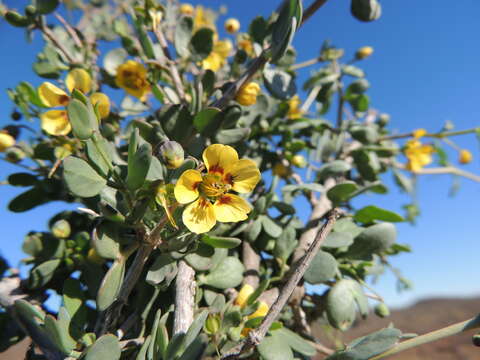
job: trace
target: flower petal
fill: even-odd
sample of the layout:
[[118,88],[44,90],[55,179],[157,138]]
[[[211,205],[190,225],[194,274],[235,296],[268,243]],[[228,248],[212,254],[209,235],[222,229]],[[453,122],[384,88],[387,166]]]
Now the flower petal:
[[241,159],[230,166],[226,168],[224,177],[226,182],[231,184],[234,191],[241,193],[247,193],[252,191],[260,180],[261,176],[260,172],[255,162],[249,159]]
[[74,89],[80,90],[83,94],[90,92],[92,85],[92,81],[90,76],[88,72],[84,69],[76,68],[69,72],[66,78],[66,86],[71,93]]
[[177,182],[174,189],[174,193],[176,200],[180,203],[184,204],[189,203],[193,201],[198,198],[199,194],[198,187],[202,181],[202,177],[200,172],[196,170],[186,170],[180,177]]
[[13,137],[9,134],[4,132],[0,132],[0,152],[3,152],[10,147],[15,145],[15,138]]
[[64,110],[50,110],[40,115],[41,123],[41,127],[44,131],[50,135],[58,136],[61,135],[67,135],[71,130],[71,126],[67,116],[67,112]]
[[66,92],[49,82],[43,82],[38,89],[38,93],[39,97],[44,105],[48,107],[65,106],[67,105],[70,99]]
[[214,144],[209,146],[204,150],[203,155],[203,160],[209,172],[216,172],[224,175],[225,170],[229,165],[238,161],[238,155],[236,151],[233,147],[227,145],[219,144]]
[[238,293],[237,297],[235,299],[235,305],[237,305],[243,308],[246,304],[247,301],[251,294],[253,294],[255,290],[254,289],[250,284],[244,284]]
[[218,221],[223,222],[236,222],[245,220],[248,218],[248,214],[251,210],[251,206],[247,201],[240,197],[236,195],[230,194],[226,194],[217,199],[213,206],[215,211],[215,216]]
[[266,316],[269,310],[269,306],[263,301],[260,301],[257,309],[255,312],[248,316],[248,319],[254,319],[252,318],[262,317]]
[[214,209],[213,205],[207,200],[203,198],[199,198],[198,200],[191,204],[187,206],[183,212],[182,218],[183,222],[190,231],[198,234],[208,232],[215,225],[216,221]]
[[98,105],[98,109],[100,116],[102,119],[108,117],[108,116],[110,112],[110,101],[107,95],[103,93],[99,92],[98,92],[91,94],[90,99],[92,104],[94,107],[97,103]]

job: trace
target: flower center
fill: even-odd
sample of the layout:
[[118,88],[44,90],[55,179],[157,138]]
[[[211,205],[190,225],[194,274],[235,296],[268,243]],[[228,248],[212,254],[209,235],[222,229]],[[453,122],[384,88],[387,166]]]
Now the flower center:
[[209,173],[203,177],[202,181],[199,187],[200,192],[205,196],[211,198],[215,198],[221,196],[227,192],[231,189],[231,185],[223,182],[221,176],[215,174]]

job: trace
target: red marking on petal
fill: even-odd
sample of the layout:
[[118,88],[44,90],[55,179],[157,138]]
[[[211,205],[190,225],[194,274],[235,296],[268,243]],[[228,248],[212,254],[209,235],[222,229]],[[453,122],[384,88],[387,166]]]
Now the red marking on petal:
[[232,198],[228,196],[223,196],[221,197],[217,200],[219,205],[228,204],[232,202]]
[[233,175],[229,173],[227,173],[226,175],[225,173],[224,180],[225,182],[231,185],[233,185]]
[[224,169],[217,164],[213,165],[208,169],[209,174],[210,173],[215,172],[222,174],[224,173]]
[[60,105],[61,104],[65,106],[69,103],[69,97],[65,95],[61,95],[59,98]]
[[197,190],[199,186],[201,183],[201,181],[197,181],[199,182],[195,182],[192,187],[194,190]]

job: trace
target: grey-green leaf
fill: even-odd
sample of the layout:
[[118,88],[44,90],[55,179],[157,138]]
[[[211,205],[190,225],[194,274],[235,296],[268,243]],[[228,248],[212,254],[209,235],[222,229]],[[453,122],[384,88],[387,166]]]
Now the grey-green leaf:
[[63,175],[66,183],[70,191],[75,195],[82,197],[91,197],[97,195],[106,185],[106,180],[99,175],[85,160],[71,156],[69,156],[63,161],[64,170]]
[[319,284],[324,282],[333,278],[337,271],[338,267],[336,259],[329,253],[323,251],[319,251],[316,255],[307,269],[304,275],[306,281],[312,284]]
[[139,146],[135,153],[133,157],[129,157],[128,162],[127,187],[131,190],[135,190],[141,187],[144,183],[149,170],[152,159],[152,146],[146,142]]
[[189,48],[189,44],[192,36],[193,22],[193,18],[185,16],[181,18],[178,22],[175,27],[175,37],[174,41],[175,47],[177,54],[181,57],[187,57],[190,53]]
[[374,220],[378,220],[390,222],[400,222],[405,221],[403,217],[396,213],[391,211],[380,208],[376,206],[371,205],[362,208],[355,213],[354,220],[364,223],[370,223],[374,221]]
[[101,359],[106,360],[116,360],[120,359],[121,354],[121,350],[119,342],[117,337],[111,334],[107,334],[100,337],[88,350],[85,357],[85,360],[97,360]]
[[231,256],[233,257],[227,257],[216,266],[205,278],[205,283],[216,288],[221,289],[225,289],[238,286],[242,282],[243,278],[243,273],[245,269],[243,265],[238,258]]
[[92,125],[93,121],[97,122],[93,109],[89,109],[84,103],[77,99],[72,99],[69,103],[67,107],[67,111],[69,120],[71,125],[74,136],[81,140],[88,140],[93,134],[94,129]]
[[125,267],[125,261],[113,261],[113,264],[105,275],[100,286],[100,288],[97,294],[97,308],[102,311],[109,307],[115,300],[120,290],[122,283],[124,275]]

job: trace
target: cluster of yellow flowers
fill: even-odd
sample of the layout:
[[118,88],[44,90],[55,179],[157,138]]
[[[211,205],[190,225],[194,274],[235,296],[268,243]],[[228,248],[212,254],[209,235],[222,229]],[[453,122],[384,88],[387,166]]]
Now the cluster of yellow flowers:
[[198,170],[187,170],[179,178],[174,189],[175,198],[181,204],[189,204],[183,212],[182,218],[184,223],[191,232],[198,233],[208,232],[218,222],[237,222],[247,219],[247,215],[251,210],[250,204],[240,196],[230,193],[231,190],[240,193],[248,193],[252,191],[260,180],[260,172],[254,161],[247,159],[239,159],[236,150],[229,145],[214,144],[207,147],[202,154],[207,173],[203,173]]
[[[236,298],[234,304],[242,308],[246,306],[248,298],[253,294],[254,290],[252,286],[248,284],[244,284],[238,294]],[[259,305],[256,311],[248,316],[247,320],[266,316],[269,310],[269,306],[263,301],[259,301]],[[244,328],[241,335],[246,336],[252,329],[248,328]]]
[[[56,109],[47,111],[40,116],[41,122],[41,127],[47,134],[57,136],[62,135],[66,135],[72,130],[67,115],[67,111],[64,109],[60,110]],[[67,106],[71,98],[66,92],[50,82],[43,82],[38,89],[38,94],[43,104],[47,107],[51,108],[63,106]],[[80,67],[69,72],[65,80],[66,87],[70,93],[75,89],[85,94],[89,93],[92,89],[92,80],[88,72]],[[108,116],[110,112],[110,102],[108,96],[100,92],[95,92],[90,97],[93,106],[97,106],[100,117],[104,118]]]

